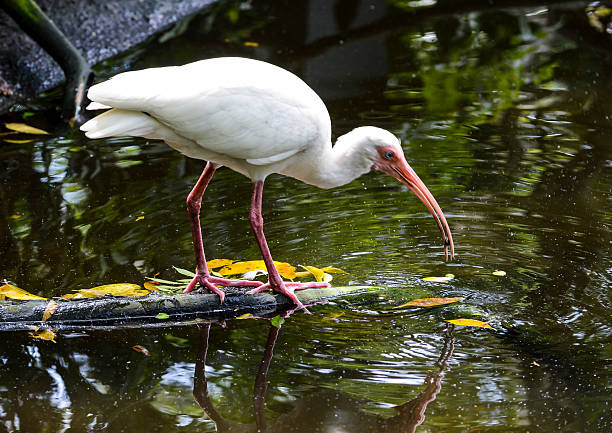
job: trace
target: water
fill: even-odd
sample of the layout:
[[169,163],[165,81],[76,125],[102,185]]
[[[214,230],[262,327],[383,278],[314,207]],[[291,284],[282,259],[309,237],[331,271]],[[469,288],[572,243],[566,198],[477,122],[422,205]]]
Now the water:
[[[461,6],[432,2],[339,2],[336,10],[327,2],[311,1],[281,8],[275,3],[225,2],[118,58],[97,66],[100,79],[126,69],[181,63],[219,55],[241,55],[263,59],[289,68],[306,80],[328,103],[336,136],[364,123],[388,128],[401,136],[408,160],[436,197],[448,219],[455,239],[457,260],[446,264],[436,225],[421,203],[396,181],[382,174],[370,174],[340,189],[324,191],[278,175],[268,179],[264,193],[265,230],[275,259],[297,264],[340,266],[348,274],[335,276],[335,285],[366,284],[388,287],[388,291],[311,308],[311,316],[296,312],[277,330],[265,320],[236,320],[206,328],[186,326],[141,330],[59,332],[56,343],[32,339],[25,333],[4,333],[0,357],[0,431],[57,432],[256,431],[257,423],[267,431],[324,432],[419,431],[446,432],[610,432],[610,256],[612,214],[611,71],[606,10],[582,3],[502,9],[461,10]],[[2,121],[21,121],[51,130],[53,134],[25,144],[1,143],[0,276],[31,292],[47,297],[111,282],[142,283],[147,275],[174,277],[172,266],[193,267],[193,254],[184,201],[203,164],[186,158],[161,143],[137,139],[89,140],[60,126],[52,109],[59,99],[52,93],[6,116]],[[203,218],[208,258],[259,259],[247,219],[251,186],[248,180],[228,170],[219,170],[206,194]],[[392,307],[421,296],[465,296],[461,306],[423,310]],[[450,326],[443,320],[468,315],[486,320],[504,332]],[[421,277],[455,274],[448,283],[427,283]],[[147,347],[150,358],[131,349],[134,344]],[[505,278],[491,275],[495,269],[505,270]],[[201,359],[207,348],[205,376]],[[195,381],[199,406],[192,394]]]

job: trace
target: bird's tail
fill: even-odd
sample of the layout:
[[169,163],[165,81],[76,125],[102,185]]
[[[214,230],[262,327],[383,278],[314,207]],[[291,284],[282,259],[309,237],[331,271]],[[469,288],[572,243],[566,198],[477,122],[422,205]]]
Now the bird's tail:
[[119,109],[112,109],[84,123],[80,129],[85,132],[86,136],[92,139],[115,136],[135,136],[149,138],[162,138],[162,129],[168,129],[163,124],[144,113],[135,111]]

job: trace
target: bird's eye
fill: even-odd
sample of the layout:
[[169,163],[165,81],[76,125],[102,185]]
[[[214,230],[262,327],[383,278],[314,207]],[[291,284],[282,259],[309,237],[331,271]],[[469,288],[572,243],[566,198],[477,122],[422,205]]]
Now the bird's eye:
[[395,156],[394,152],[389,151],[385,153],[384,156],[387,159],[393,159]]

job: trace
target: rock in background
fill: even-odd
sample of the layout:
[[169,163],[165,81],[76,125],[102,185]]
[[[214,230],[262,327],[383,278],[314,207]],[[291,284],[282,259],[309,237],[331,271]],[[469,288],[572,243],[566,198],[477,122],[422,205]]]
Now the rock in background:
[[[87,0],[38,0],[38,5],[81,53],[91,65],[118,54],[143,41],[149,36],[174,23],[211,5],[217,0],[107,0],[103,1]],[[15,102],[35,96],[60,84],[65,78],[62,70],[53,59],[30,38],[21,29],[1,8],[0,10],[0,114],[5,113]]]

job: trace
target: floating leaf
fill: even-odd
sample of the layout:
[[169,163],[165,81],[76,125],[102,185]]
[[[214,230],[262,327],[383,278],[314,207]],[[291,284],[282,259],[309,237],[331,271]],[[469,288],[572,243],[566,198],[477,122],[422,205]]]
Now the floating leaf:
[[47,329],[42,331],[38,331],[38,327],[34,332],[30,332],[29,335],[33,338],[44,339],[42,340],[51,341],[55,343],[56,343],[55,338],[55,333],[51,330]]
[[246,319],[253,317],[254,316],[250,313],[245,313],[235,318],[239,320]]
[[[243,274],[255,270],[259,270],[267,272],[267,269],[263,260],[257,260],[255,261],[249,261],[233,263],[224,267],[218,271],[219,273],[224,276]],[[287,263],[274,261],[274,264],[281,276],[287,279],[293,280],[296,276],[294,267]]]
[[246,41],[242,44],[246,47],[258,47],[259,45],[259,43],[258,42],[250,41]]
[[31,294],[28,292],[11,284],[5,283],[0,288],[0,294],[8,298],[20,300],[40,300],[47,299],[42,297]]
[[150,351],[149,353],[148,349],[141,345],[135,345],[131,347],[133,348],[132,349],[146,356],[150,356]]
[[346,312],[331,312],[324,317],[323,320],[330,320],[338,318],[346,314],[344,313]]
[[21,123],[5,123],[5,127],[10,130],[15,131],[22,133],[28,134],[45,135],[49,135],[49,132]]
[[168,319],[170,317],[167,313],[163,313],[162,311],[162,313],[158,313],[155,317],[157,319]]
[[214,269],[229,265],[233,263],[233,260],[223,259],[214,259],[206,262],[209,269]]
[[489,325],[488,322],[483,322],[478,320],[468,319],[455,319],[453,320],[447,320],[447,322],[460,326],[468,326],[486,328],[491,329],[495,329]]
[[413,307],[429,307],[443,305],[458,302],[465,298],[459,297],[453,298],[425,298],[417,299],[395,307],[392,307],[395,309],[412,306]]
[[270,322],[271,324],[276,327],[279,327],[284,323],[285,319],[279,315],[278,315],[274,317],[270,320]]
[[449,273],[450,274],[447,274],[443,277],[435,277],[437,276],[430,277],[426,277],[422,278],[423,281],[436,282],[447,282],[454,278],[454,275]]
[[138,216],[135,221],[139,221],[144,219],[146,217],[142,216]]
[[173,265],[174,270],[179,273],[185,276],[192,278],[196,276],[196,275],[194,272],[186,270],[181,268],[175,267]]
[[35,141],[34,139],[5,139],[2,141],[4,141],[11,144],[24,144],[29,143]]
[[492,272],[492,275],[499,276],[505,276],[506,274],[506,272],[502,270],[494,270],[496,271]]
[[329,266],[321,268],[324,272],[329,273],[346,273],[346,272],[338,268],[336,268],[332,266]]
[[150,291],[141,289],[139,285],[127,283],[119,283],[115,284],[111,284],[99,286],[88,289],[82,289],[72,294],[67,294],[59,297],[63,299],[68,299],[92,297],[102,297],[107,295],[120,296],[142,296],[147,295]]
[[47,320],[54,314],[58,307],[58,303],[54,300],[50,300],[46,307],[44,311],[42,320],[43,322]]

